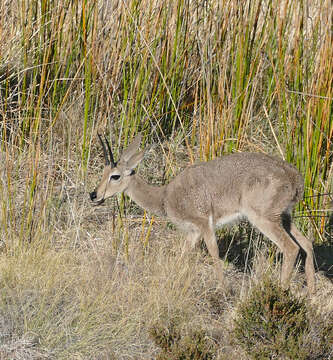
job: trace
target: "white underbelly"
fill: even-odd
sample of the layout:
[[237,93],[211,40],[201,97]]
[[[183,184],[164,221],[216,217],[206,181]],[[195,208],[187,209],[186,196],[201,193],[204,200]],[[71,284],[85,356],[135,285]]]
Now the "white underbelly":
[[221,227],[221,226],[235,222],[236,222],[244,217],[240,212],[236,212],[236,213],[231,214],[221,217],[216,220],[215,227]]

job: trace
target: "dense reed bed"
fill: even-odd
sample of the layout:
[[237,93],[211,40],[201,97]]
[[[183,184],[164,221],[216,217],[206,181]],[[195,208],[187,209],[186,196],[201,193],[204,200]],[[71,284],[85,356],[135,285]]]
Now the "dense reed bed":
[[[101,150],[96,139],[97,132],[104,132],[111,140],[116,156],[140,130],[148,153],[139,171],[148,181],[160,184],[166,182],[188,164],[201,160],[205,161],[232,151],[255,151],[277,155],[296,165],[305,178],[305,197],[294,215],[303,232],[314,240],[318,268],[324,272],[318,275],[318,292],[307,301],[307,320],[293,346],[300,359],[327,359],[333,351],[322,343],[333,344],[328,324],[332,323],[332,284],[328,277],[332,272],[332,221],[329,204],[332,198],[333,152],[333,73],[332,4],[329,0],[301,1],[275,0],[239,1],[235,0],[207,1],[186,0],[74,1],[23,0],[0,2],[0,206],[0,358],[27,359],[170,359],[251,358],[233,331],[241,300],[246,300],[253,286],[268,275],[275,282],[279,273],[275,248],[246,225],[219,232],[221,251],[228,261],[222,284],[203,248],[184,260],[179,257],[184,238],[169,224],[139,209],[125,197],[120,196],[99,208],[90,206],[88,194],[99,180],[103,163]],[[292,296],[300,297],[304,277],[301,271],[292,280]],[[259,358],[296,356],[283,351],[285,344]],[[163,340],[167,335],[174,336],[175,348]],[[309,333],[317,345],[309,346]],[[200,356],[195,347],[205,349]]]

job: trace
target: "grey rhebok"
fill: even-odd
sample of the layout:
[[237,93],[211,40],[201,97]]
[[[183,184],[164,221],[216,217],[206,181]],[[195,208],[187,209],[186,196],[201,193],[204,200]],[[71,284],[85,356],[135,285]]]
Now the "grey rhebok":
[[313,261],[313,244],[300,232],[292,221],[291,214],[293,207],[303,197],[303,178],[295,167],[281,159],[259,153],[244,152],[231,154],[206,162],[202,162],[188,167],[166,185],[158,187],[147,184],[141,177],[136,174],[135,169],[144,156],[144,151],[139,151],[141,135],[136,136],[134,140],[123,153],[118,162],[115,162],[109,143],[105,137],[108,150],[98,134],[104,151],[105,167],[101,181],[94,191],[90,193],[90,198],[97,205],[115,194],[123,192],[139,205],[148,211],[167,218],[187,233],[186,242],[188,250],[193,248],[198,241],[203,238],[210,254],[215,259],[220,258],[214,230],[217,227],[237,219],[245,218],[278,246],[283,254],[283,262],[281,276],[282,285],[287,288],[300,247],[306,252],[305,271],[309,291],[313,292],[315,287],[315,271]]

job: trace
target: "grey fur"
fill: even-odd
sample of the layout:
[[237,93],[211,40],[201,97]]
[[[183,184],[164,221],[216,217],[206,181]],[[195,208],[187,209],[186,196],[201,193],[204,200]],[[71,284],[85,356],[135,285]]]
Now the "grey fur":
[[[312,242],[305,238],[291,221],[291,212],[294,206],[303,197],[303,178],[295,167],[280,159],[260,153],[240,153],[232,154],[207,162],[203,162],[190,166],[174,178],[169,184],[160,187],[149,185],[133,171],[143,157],[144,151],[138,151],[141,139],[139,134],[125,151],[115,167],[106,166],[100,184],[90,196],[93,201],[99,203],[119,192],[124,192],[141,207],[158,215],[166,217],[187,233],[187,249],[193,248],[198,241],[203,238],[212,257],[218,260],[219,254],[214,228],[239,218],[247,218],[250,222],[279,247],[284,257],[281,276],[281,282],[284,287],[288,286],[293,267],[300,247],[306,252],[305,270],[308,287],[312,293],[315,288],[315,273],[313,261],[313,249]],[[114,175],[121,176],[114,180]]]

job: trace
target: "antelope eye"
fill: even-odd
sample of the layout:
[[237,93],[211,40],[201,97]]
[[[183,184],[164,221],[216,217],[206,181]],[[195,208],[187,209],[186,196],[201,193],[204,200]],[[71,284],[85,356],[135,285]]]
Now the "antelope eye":
[[112,180],[119,180],[120,179],[120,175],[111,175],[109,180],[111,181]]

